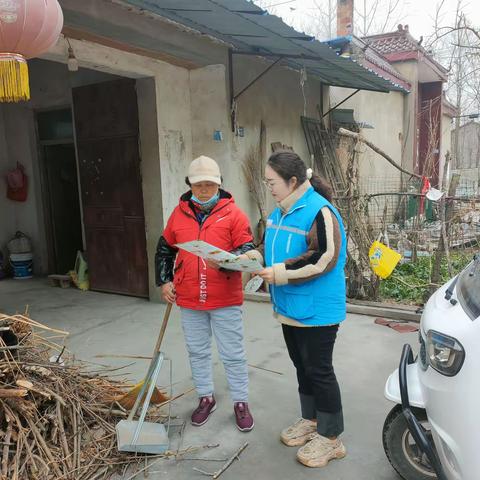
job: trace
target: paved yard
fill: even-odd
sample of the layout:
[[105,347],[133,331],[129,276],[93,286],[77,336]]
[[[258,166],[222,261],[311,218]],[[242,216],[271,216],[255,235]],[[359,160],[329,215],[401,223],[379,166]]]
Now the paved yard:
[[[346,431],[342,437],[349,453],[345,459],[333,462],[323,470],[308,469],[295,462],[295,450],[283,446],[278,439],[278,432],[299,415],[294,371],[288,358],[279,326],[271,317],[271,307],[267,304],[248,302],[245,307],[246,338],[249,364],[281,372],[281,375],[250,367],[250,406],[256,422],[256,428],[248,435],[236,429],[222,367],[215,356],[215,373],[218,408],[207,424],[199,429],[188,425],[184,437],[184,446],[220,443],[220,448],[199,455],[226,458],[246,441],[250,444],[240,459],[221,477],[226,480],[242,479],[254,476],[263,480],[292,479],[299,480],[317,478],[336,480],[399,480],[384,455],[381,440],[381,431],[384,419],[391,406],[383,397],[384,383],[388,375],[397,366],[403,342],[416,343],[416,334],[400,334],[390,329],[376,325],[371,317],[350,315],[341,328],[335,352],[335,364],[343,395]],[[68,346],[78,358],[117,366],[127,364],[127,360],[94,358],[99,354],[114,354],[151,355],[165,306],[129,297],[49,287],[43,279],[27,281],[0,281],[0,311],[13,313],[28,304],[31,316],[40,322],[69,331]],[[179,311],[174,309],[164,342],[164,351],[173,364],[174,394],[184,391],[192,385],[179,319]],[[186,480],[207,478],[193,471],[192,466],[213,472],[219,464],[212,462],[162,460],[151,468],[150,480]],[[191,394],[174,403],[173,414],[187,419],[196,402],[195,395]],[[132,380],[140,379],[146,370],[147,362],[139,361],[127,368]],[[160,382],[163,386],[168,381],[167,368],[162,372]],[[172,448],[178,444],[178,432],[172,431]]]

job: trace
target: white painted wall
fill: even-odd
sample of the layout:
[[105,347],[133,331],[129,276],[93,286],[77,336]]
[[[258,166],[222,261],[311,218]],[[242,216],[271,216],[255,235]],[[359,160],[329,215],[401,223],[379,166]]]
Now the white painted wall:
[[401,75],[407,79],[411,85],[411,90],[409,94],[404,96],[403,139],[404,146],[402,163],[405,168],[410,171],[414,171],[417,167],[416,148],[417,150],[416,135],[416,121],[417,107],[419,95],[418,90],[418,83],[419,79],[418,64],[416,60],[411,61],[397,62],[394,65]]
[[1,104],[0,109],[3,119],[3,131],[5,140],[0,159],[0,172],[2,176],[8,170],[16,167],[17,161],[23,165],[28,179],[28,196],[26,202],[15,202],[6,198],[5,193],[0,196],[0,212],[6,212],[5,217],[1,217],[0,239],[2,248],[5,248],[5,244],[17,231],[21,231],[31,238],[35,258],[34,263],[35,272],[42,272],[46,264],[46,248],[44,240],[44,225],[42,221],[42,212],[41,193],[38,180],[39,176],[35,138],[35,130],[33,112],[27,104]]

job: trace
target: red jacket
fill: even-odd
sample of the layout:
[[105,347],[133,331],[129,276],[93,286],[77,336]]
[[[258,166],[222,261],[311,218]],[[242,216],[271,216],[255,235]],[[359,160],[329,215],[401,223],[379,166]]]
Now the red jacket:
[[[197,219],[189,201],[192,192],[185,193],[180,200],[179,204],[172,213],[162,236],[170,246],[194,240],[202,240],[227,251],[232,251],[249,242],[253,242],[253,237],[247,216],[238,208],[230,194],[221,190],[220,200],[201,226]],[[243,294],[241,272],[227,271],[220,271],[207,267],[205,261],[199,257],[183,250],[179,249],[175,263],[174,276],[174,282],[178,305],[185,308],[200,310],[206,310],[239,305],[243,304]]]

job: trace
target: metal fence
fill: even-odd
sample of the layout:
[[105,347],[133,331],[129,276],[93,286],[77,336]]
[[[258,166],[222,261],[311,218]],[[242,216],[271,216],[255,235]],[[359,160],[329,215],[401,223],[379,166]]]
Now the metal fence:
[[[414,250],[420,255],[430,255],[436,250],[441,234],[440,203],[431,201],[420,195],[418,183],[410,181],[405,184],[402,191],[396,190],[394,186],[398,183],[397,179],[381,178],[369,178],[362,184],[361,189],[365,196],[365,215],[373,237],[381,236],[408,259]],[[480,243],[480,199],[476,182],[461,178],[455,194],[452,199],[447,200],[450,210],[446,225],[449,249],[469,249],[478,247]]]
[[[436,252],[436,260],[429,262],[438,266],[445,251],[448,266],[449,251],[466,251],[480,248],[480,199],[478,183],[467,178],[456,179],[456,188],[451,196],[446,196],[440,201],[429,201],[422,192],[421,180],[400,173],[390,176],[368,176],[360,173],[361,149],[358,142],[343,138],[336,132],[326,128],[322,120],[301,118],[308,147],[316,170],[331,182],[334,192],[334,202],[342,215],[348,234],[347,286],[350,297],[378,299],[380,282],[370,268],[369,249],[374,239],[380,239],[403,255],[403,262],[414,262],[420,257],[431,257]],[[441,280],[432,266],[429,278],[425,280],[425,288],[435,287]],[[385,160],[379,158],[379,166]]]

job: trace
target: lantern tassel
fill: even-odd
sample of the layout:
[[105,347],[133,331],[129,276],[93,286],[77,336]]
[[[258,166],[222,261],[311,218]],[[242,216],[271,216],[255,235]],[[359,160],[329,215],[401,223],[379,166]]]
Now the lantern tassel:
[[26,59],[22,56],[17,54],[12,54],[0,53],[0,102],[13,102],[26,101],[30,99],[30,95],[28,67]]

